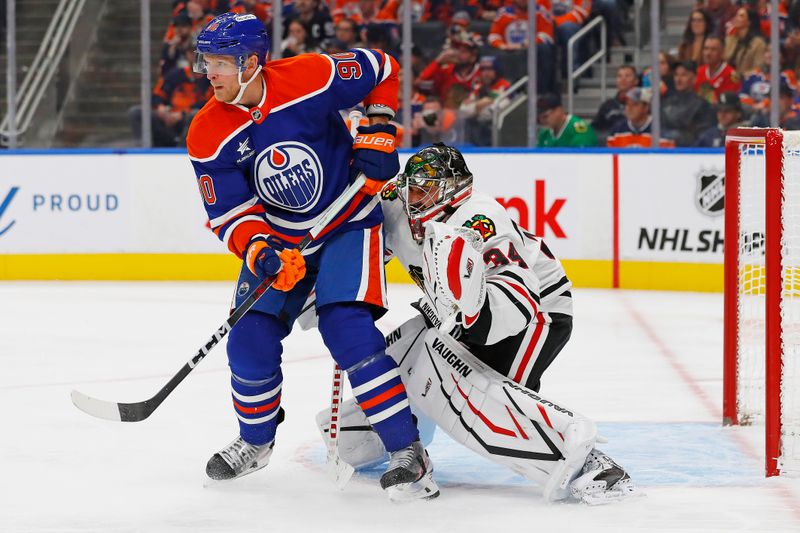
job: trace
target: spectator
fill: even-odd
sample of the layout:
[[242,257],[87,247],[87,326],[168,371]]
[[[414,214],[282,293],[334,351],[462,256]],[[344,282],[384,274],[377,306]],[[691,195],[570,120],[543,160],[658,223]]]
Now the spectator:
[[[488,40],[491,46],[505,50],[518,50],[527,49],[528,5],[527,0],[511,0],[510,5],[500,9],[490,29]],[[549,6],[549,0],[537,0],[536,39],[537,45],[541,43],[548,43],[552,45],[555,41],[552,15]]]
[[[781,82],[779,90],[779,127],[786,130],[800,130],[800,117],[794,107],[796,93],[786,82]],[[765,109],[753,116],[752,122],[752,126],[757,127],[770,127],[770,116],[769,109]]]
[[355,21],[350,18],[341,18],[335,27],[335,38],[342,42],[345,50],[356,48],[360,45],[358,31],[358,27]]
[[721,38],[727,34],[729,22],[733,19],[736,13],[736,7],[731,0],[707,0],[704,10],[711,20],[711,33]]
[[[492,141],[492,117],[491,106],[510,86],[509,82],[499,74],[497,59],[492,56],[484,56],[479,63],[479,77],[469,96],[460,106],[459,114],[465,121],[465,142],[479,146],[490,146]],[[499,108],[505,108],[511,101],[505,98],[499,102]]]
[[379,4],[378,0],[350,0],[340,4],[338,8],[333,11],[333,20],[336,24],[345,18],[349,18],[356,22],[359,26],[365,26],[373,22],[379,22]]
[[395,53],[394,47],[391,46],[391,40],[388,25],[373,23],[368,25],[363,31],[365,47],[369,49],[379,49],[394,55]]
[[[213,18],[213,16],[206,2],[199,0],[189,0],[185,2],[178,2],[173,11],[173,19],[177,18],[179,15],[184,14],[188,16],[192,24],[192,38],[194,39]],[[171,41],[175,36],[175,28],[173,23],[169,24],[164,39],[165,43]]]
[[733,20],[733,32],[725,38],[724,59],[741,75],[752,70],[763,63],[764,52],[767,47],[767,43],[761,35],[758,16],[755,12],[744,8],[739,8]]
[[[381,22],[388,23],[398,24],[402,23],[402,14],[403,0],[388,0],[380,9],[377,16],[377,20]],[[412,24],[423,20],[425,16],[426,0],[412,0],[412,12],[411,16],[412,20]]]
[[286,17],[284,21],[284,38],[288,37],[289,26],[291,22],[297,20],[304,26],[307,34],[307,45],[311,47],[319,47],[322,41],[330,38],[334,36],[334,27],[331,18],[326,9],[320,8],[320,0],[295,0],[292,11]]
[[[765,50],[763,64],[746,74],[743,79],[739,94],[742,105],[756,111],[768,108],[770,100],[769,96],[770,90],[771,51],[769,47]],[[795,73],[792,69],[784,68],[784,59],[782,48],[779,63],[782,69],[781,74],[781,83],[786,83],[796,92],[798,88],[797,79]]]
[[705,39],[712,31],[710,18],[704,10],[695,8],[692,12],[687,23],[682,40],[679,46],[677,58],[678,61],[693,61],[698,64],[702,62],[702,56],[703,46]]
[[412,143],[416,146],[438,142],[443,142],[447,144],[455,144],[458,139],[455,125],[457,117],[455,111],[443,108],[441,100],[434,96],[429,96],[423,104],[421,112],[415,113],[412,119]]
[[186,13],[180,13],[172,20],[172,38],[163,43],[159,68],[161,76],[175,67],[180,60],[184,58],[186,49],[194,49],[194,39],[192,33],[192,21]]
[[544,126],[540,129],[537,141],[537,147],[592,147],[597,146],[597,136],[589,123],[579,117],[566,113],[562,106],[560,96],[553,93],[541,95],[537,102],[537,108],[538,122]]
[[286,58],[291,57],[305,53],[319,53],[320,49],[312,45],[308,37],[305,26],[298,20],[292,20],[288,26],[288,34],[281,44],[282,53],[282,57]]
[[477,61],[479,53],[477,44],[470,40],[466,41],[451,41],[451,46],[443,49],[441,53],[425,68],[419,77],[418,82],[433,81],[433,94],[437,95],[441,101],[445,100],[448,91],[452,85],[457,84],[462,85],[467,91],[471,90],[479,75]]
[[609,47],[621,45],[626,45],[623,28],[624,29],[622,10],[617,0],[593,0],[591,7],[591,15],[603,17],[608,29],[607,38]]
[[[672,93],[674,90],[674,84],[672,66],[675,61],[673,57],[664,52],[660,52],[659,55],[660,81],[660,93],[662,97]],[[644,70],[642,77],[642,87],[651,87],[651,67]]]
[[743,114],[743,110],[741,102],[738,95],[732,92],[726,92],[721,94],[716,110],[717,124],[708,128],[700,134],[695,145],[697,147],[720,147],[724,146],[725,138],[725,134],[728,129],[741,126]]
[[[652,120],[650,106],[652,95],[652,89],[636,87],[630,90],[626,96],[625,117],[616,123],[612,128],[606,143],[608,147],[629,148],[648,148],[652,146],[651,124]],[[658,145],[663,148],[674,147],[674,142],[662,137]]]
[[713,109],[708,101],[697,95],[694,91],[697,67],[693,61],[687,61],[676,64],[674,76],[675,91],[662,100],[661,117],[662,131],[665,137],[673,139],[678,147],[688,147],[694,145],[699,134],[713,125],[715,120]]
[[592,125],[597,134],[604,137],[607,132],[620,118],[624,117],[624,110],[627,92],[638,85],[638,77],[634,65],[623,65],[618,68],[616,76],[616,84],[617,94],[613,97],[603,102],[599,108],[592,123]]
[[[511,4],[500,9],[491,27],[488,39],[490,46],[504,50],[527,50],[528,13],[527,6],[527,0],[511,0]],[[553,92],[555,79],[554,75],[555,65],[554,31],[552,18],[549,8],[549,0],[537,0],[536,26],[537,30],[536,41],[537,67],[537,91],[541,93]]]
[[[771,2],[768,0],[757,0],[756,5],[756,10],[760,19],[760,31],[768,42],[771,38]],[[780,0],[778,4],[778,24],[779,28],[778,32],[779,38],[781,41],[786,35],[788,25],[789,11],[788,1],[784,0]],[[796,5],[799,3],[795,1],[794,4]]]
[[[563,73],[567,73],[567,46],[569,39],[573,37],[580,29],[584,24],[590,13],[592,0],[551,0],[551,11],[554,23],[556,40],[561,50],[562,63],[561,67]],[[584,55],[581,51],[582,46],[575,46],[573,49],[573,63],[576,68],[580,65],[581,60]]]
[[741,80],[735,69],[723,61],[723,49],[722,40],[714,35],[706,38],[703,50],[703,57],[704,63],[698,70],[695,91],[713,104],[717,103],[719,95],[725,92],[738,92],[741,85]]
[[468,29],[471,19],[468,13],[462,10],[454,14],[452,18],[452,22],[448,29],[448,37],[445,44],[448,44],[452,41],[466,41],[470,40],[474,42],[479,46],[483,45],[483,38],[479,33],[469,31]]
[[[159,79],[153,91],[151,120],[153,147],[173,147],[185,144],[186,131],[194,115],[212,95],[211,85],[206,77],[195,77],[190,64],[194,57],[194,48],[185,51],[183,59],[172,69]],[[134,106],[128,112],[135,138],[141,137],[142,127],[142,117],[141,106]]]
[[230,8],[229,11],[241,14],[254,14],[265,26],[271,19],[271,2],[260,0],[236,0]]

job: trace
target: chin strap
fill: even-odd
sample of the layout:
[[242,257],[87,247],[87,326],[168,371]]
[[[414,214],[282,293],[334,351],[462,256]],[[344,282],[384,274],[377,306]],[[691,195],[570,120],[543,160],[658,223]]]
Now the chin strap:
[[257,78],[263,66],[259,65],[251,78],[246,82],[242,82],[242,74],[241,70],[238,74],[238,81],[240,86],[240,90],[235,98],[227,103],[233,105],[238,104],[243,96],[245,91],[249,85],[251,83]]

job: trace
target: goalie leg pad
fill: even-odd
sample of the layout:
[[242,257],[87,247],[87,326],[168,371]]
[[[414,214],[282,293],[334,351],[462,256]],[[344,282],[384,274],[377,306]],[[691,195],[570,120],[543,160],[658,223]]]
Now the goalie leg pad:
[[[342,460],[355,468],[363,467],[380,463],[388,459],[388,454],[378,434],[372,429],[366,416],[353,398],[341,403],[340,410],[340,423],[337,441],[338,453]],[[327,442],[330,424],[330,408],[320,411],[316,416],[316,422],[324,442]]]
[[596,427],[592,421],[573,411],[562,407],[515,383],[486,366],[451,338],[431,329],[426,332],[422,349],[404,360],[403,374],[412,403],[455,440],[483,456],[544,485],[545,497],[550,500],[563,499],[569,495],[568,485],[578,474],[596,440]]

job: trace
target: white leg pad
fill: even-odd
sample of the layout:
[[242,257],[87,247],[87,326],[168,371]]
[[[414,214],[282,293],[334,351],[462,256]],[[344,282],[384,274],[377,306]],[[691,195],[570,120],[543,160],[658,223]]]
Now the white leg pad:
[[[390,353],[398,362],[412,405],[431,419],[453,439],[494,462],[504,465],[544,486],[545,497],[550,500],[564,499],[569,495],[569,482],[577,476],[596,439],[596,426],[592,421],[572,410],[562,407],[519,385],[488,367],[471,354],[459,342],[431,328],[419,336],[415,335],[411,347],[403,346],[403,354]],[[404,340],[405,333],[401,332],[398,342]]]

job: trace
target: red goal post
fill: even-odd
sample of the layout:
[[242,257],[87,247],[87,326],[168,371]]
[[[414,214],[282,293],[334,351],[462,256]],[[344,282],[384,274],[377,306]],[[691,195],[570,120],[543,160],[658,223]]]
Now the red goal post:
[[725,147],[725,267],[724,320],[723,424],[746,424],[763,421],[765,428],[766,476],[800,473],[800,340],[800,132],[789,132],[771,128],[735,128],[727,132]]

